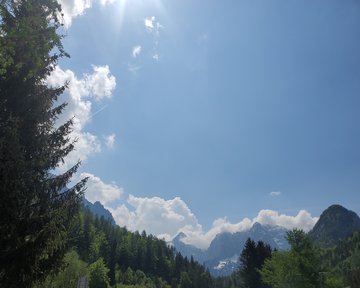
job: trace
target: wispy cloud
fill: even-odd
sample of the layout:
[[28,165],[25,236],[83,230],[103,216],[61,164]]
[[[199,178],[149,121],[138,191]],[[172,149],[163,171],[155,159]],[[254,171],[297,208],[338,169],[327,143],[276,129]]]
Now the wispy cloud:
[[128,66],[128,71],[135,75],[141,68],[140,66],[129,63]]
[[156,20],[155,16],[151,16],[144,19],[144,25],[147,31],[152,34],[153,40],[153,54],[152,58],[157,61],[159,60],[158,45],[159,44],[160,32],[164,27],[160,22]]
[[144,19],[144,24],[146,28],[151,30],[154,29],[155,25],[154,27],[155,21],[155,16],[150,16],[152,17],[148,17]]
[[132,56],[133,58],[137,58],[137,56],[139,56],[141,52],[142,47],[140,45],[136,45],[138,46],[133,47],[132,52]]
[[114,146],[115,140],[116,135],[113,133],[105,137],[106,145],[108,148],[112,148]]
[[281,192],[279,191],[272,191],[274,192],[270,192],[270,196],[275,197],[277,197],[281,195]]

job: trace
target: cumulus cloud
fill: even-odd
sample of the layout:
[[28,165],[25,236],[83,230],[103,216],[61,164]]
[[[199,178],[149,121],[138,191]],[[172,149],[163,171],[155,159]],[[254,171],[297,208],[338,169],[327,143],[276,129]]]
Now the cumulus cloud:
[[115,137],[117,136],[113,133],[105,137],[106,142],[106,146],[109,148],[112,148],[115,142]]
[[[218,234],[226,232],[233,233],[250,229],[253,223],[249,218],[245,218],[239,222],[234,224],[230,223],[226,218],[220,218],[215,220],[212,224],[212,226],[207,232],[202,229],[195,229],[198,227],[192,227],[188,225],[179,230],[184,233],[185,233],[186,237],[182,241],[186,244],[192,245],[198,248],[203,249],[207,249],[212,241]],[[197,226],[201,227],[200,225]]]
[[69,103],[57,121],[56,125],[58,126],[63,124],[68,120],[72,118],[74,123],[72,132],[70,137],[77,140],[75,148],[67,157],[64,165],[60,167],[61,171],[67,169],[73,165],[79,160],[86,161],[88,156],[101,151],[101,144],[97,136],[84,130],[85,125],[90,121],[94,114],[92,114],[92,100],[101,101],[102,99],[111,97],[112,93],[116,86],[116,78],[110,74],[109,68],[106,64],[105,66],[93,66],[93,72],[90,74],[85,74],[79,79],[72,70],[63,70],[58,66],[47,79],[48,85],[54,87],[60,86],[68,81],[68,87],[58,101]]
[[166,200],[158,197],[146,198],[148,197],[142,198],[131,195],[127,198],[127,202],[131,209],[130,209],[123,205],[111,211],[118,224],[121,225],[127,226],[127,228],[134,231],[137,230],[141,231],[144,230],[155,235],[166,234],[173,236],[178,233],[179,230],[185,226],[188,225],[197,229],[202,229],[198,226],[198,222],[195,216],[190,210],[184,201],[183,201],[178,197],[170,200]]
[[288,229],[299,228],[309,231],[315,224],[318,218],[312,216],[307,211],[302,210],[295,216],[291,216],[280,214],[276,211],[268,210],[261,210],[254,219],[245,218],[237,223],[231,223],[225,218],[216,219],[209,230],[205,231],[198,221],[198,220],[184,201],[178,197],[170,200],[166,200],[158,197],[146,198],[137,197],[130,195],[127,200],[127,205],[123,204],[115,209],[110,209],[118,225],[124,226],[133,231],[137,230],[140,231],[144,230],[168,241],[174,237],[180,232],[185,233],[186,237],[181,240],[185,243],[196,246],[201,249],[206,249],[217,234],[225,232],[232,233],[249,230],[256,221],[265,225],[276,225],[284,227]]
[[72,22],[72,18],[79,16],[84,14],[84,11],[92,6],[92,0],[58,0],[58,1],[62,8],[63,18],[65,26],[67,27],[71,26]]
[[[58,0],[58,2],[61,6],[62,7],[63,19],[65,27],[70,27],[72,23],[72,19],[79,16],[83,15],[85,12],[85,10],[91,8],[93,4],[96,0]],[[105,5],[110,4],[115,2],[115,0],[99,0],[99,2],[103,5]]]
[[300,228],[307,232],[313,228],[318,219],[317,217],[312,217],[310,213],[305,210],[300,210],[296,216],[290,216],[283,214],[279,214],[279,212],[271,210],[261,210],[257,216],[253,220],[253,222],[258,222],[262,224],[269,225],[276,225],[284,227],[288,229]]
[[140,45],[133,47],[132,52],[132,56],[133,58],[137,58],[137,56],[141,53],[141,49],[142,49]]
[[272,191],[274,192],[270,192],[270,196],[274,197],[282,195],[281,194],[281,192],[279,191]]
[[158,54],[154,54],[153,57],[154,60],[159,61],[159,55]]
[[89,95],[91,95],[98,101],[105,97],[109,99],[112,95],[112,91],[116,88],[116,80],[114,76],[110,74],[109,65],[100,66],[92,65],[94,73],[90,74],[84,74],[84,83],[86,86]]
[[119,187],[114,183],[108,184],[104,183],[100,178],[92,174],[88,173],[81,173],[80,178],[84,178],[88,177],[87,188],[85,193],[86,199],[93,203],[96,201],[100,201],[101,203],[105,205],[112,201],[120,198],[123,194],[123,189]]

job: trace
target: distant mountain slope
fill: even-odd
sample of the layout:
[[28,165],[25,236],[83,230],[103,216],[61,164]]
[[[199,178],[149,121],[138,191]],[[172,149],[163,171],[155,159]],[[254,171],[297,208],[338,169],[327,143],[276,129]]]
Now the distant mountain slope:
[[249,230],[233,233],[226,232],[217,235],[213,240],[207,250],[201,250],[193,246],[186,244],[180,240],[187,236],[181,232],[172,242],[174,246],[182,255],[191,256],[196,260],[206,265],[214,276],[222,276],[229,275],[239,267],[238,259],[241,252],[247,239],[250,238],[256,241],[264,241],[274,248],[281,250],[287,250],[289,247],[285,238],[287,230],[285,228],[277,226],[262,225],[259,223],[255,223]]
[[203,263],[206,259],[205,251],[188,244],[186,244],[181,240],[187,237],[184,233],[180,232],[172,241],[171,243],[176,249],[179,252],[183,255],[189,257],[189,259],[192,255],[198,262]]
[[332,205],[323,212],[312,230],[308,234],[313,241],[317,244],[323,246],[331,246],[340,240],[344,239],[349,236],[355,231],[360,230],[360,219],[358,215],[354,212],[345,208],[340,205]]
[[84,197],[82,199],[82,204],[84,208],[88,210],[94,215],[100,218],[102,217],[105,219],[110,221],[112,225],[116,225],[115,221],[110,211],[105,208],[99,201],[97,201],[93,204]]
[[289,248],[288,244],[285,238],[287,230],[284,228],[277,226],[262,225],[259,223],[255,223],[249,230],[235,233],[222,233],[217,235],[211,243],[207,251],[207,259],[209,260],[232,257],[236,254],[240,254],[247,239],[250,238],[256,241],[262,241],[279,250],[285,250]]

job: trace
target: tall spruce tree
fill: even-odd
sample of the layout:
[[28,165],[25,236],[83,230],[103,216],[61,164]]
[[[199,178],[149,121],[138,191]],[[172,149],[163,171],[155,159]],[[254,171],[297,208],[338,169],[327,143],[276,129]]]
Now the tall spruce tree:
[[51,271],[58,266],[66,251],[68,240],[68,230],[79,207],[80,199],[86,180],[82,180],[70,189],[66,189],[66,185],[79,166],[79,162],[65,173],[55,176],[51,174],[75,146],[69,135],[72,125],[71,119],[59,127],[55,127],[55,122],[67,104],[57,105],[58,98],[66,87],[48,87],[45,80],[55,68],[58,60],[67,55],[62,46],[61,37],[57,32],[61,25],[61,9],[56,0],[0,0],[0,150],[0,287],[31,287],[33,283],[42,279]]
[[242,281],[241,287],[248,288],[268,288],[269,286],[262,282],[261,277],[259,271],[262,267],[266,259],[270,258],[272,254],[272,250],[270,246],[261,241],[255,243],[252,239],[248,238],[240,256],[240,268],[239,273]]

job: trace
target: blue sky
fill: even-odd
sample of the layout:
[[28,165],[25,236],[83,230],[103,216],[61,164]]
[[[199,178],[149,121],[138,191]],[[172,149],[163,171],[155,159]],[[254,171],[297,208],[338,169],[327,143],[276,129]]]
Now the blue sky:
[[297,226],[309,229],[323,210],[333,203],[339,203],[359,214],[360,168],[360,3],[356,1],[325,0],[309,1],[274,0],[270,1],[138,0],[61,0],[65,14],[64,45],[72,58],[61,61],[51,83],[58,84],[65,80],[73,81],[64,99],[70,102],[67,116],[73,115],[79,119],[74,135],[80,139],[80,146],[71,158],[83,158],[82,174],[90,176],[87,198],[93,201],[100,200],[111,209],[118,223],[134,230],[145,228],[155,234],[170,237],[182,230],[197,238],[192,242],[202,248],[216,232],[244,229],[256,220],[290,227]]

